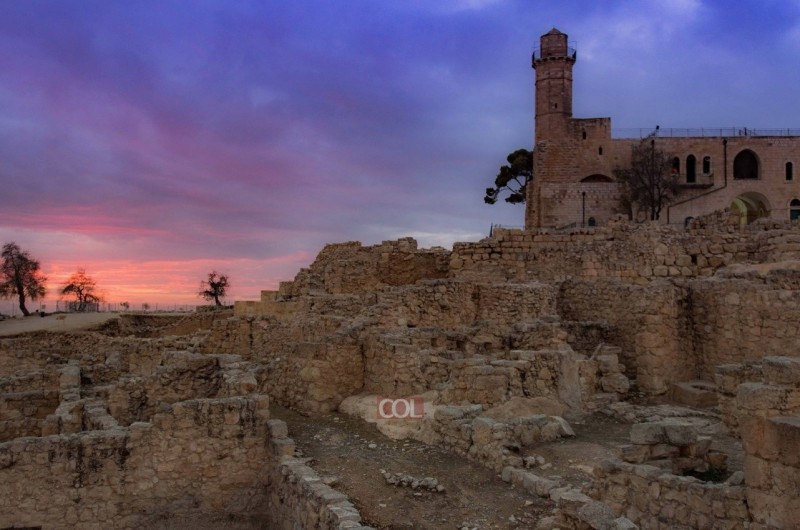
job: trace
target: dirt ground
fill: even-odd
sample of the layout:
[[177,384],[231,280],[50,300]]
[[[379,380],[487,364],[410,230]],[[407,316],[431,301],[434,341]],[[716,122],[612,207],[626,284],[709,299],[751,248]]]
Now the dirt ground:
[[[309,464],[324,478],[330,478],[332,486],[347,494],[361,512],[365,523],[380,529],[488,529],[533,528],[539,519],[550,514],[554,504],[548,499],[541,499],[502,481],[498,474],[455,454],[411,440],[392,440],[383,435],[371,424],[350,416],[337,413],[305,417],[273,404],[272,416],[286,421],[302,455],[313,459]],[[592,468],[608,458],[617,458],[619,445],[628,443],[631,423],[598,413],[570,422],[577,436],[525,449],[522,456],[541,457],[545,463],[533,466],[532,472],[565,485],[582,486],[592,480]],[[730,455],[729,465],[731,470],[741,469],[741,444],[717,431],[718,421],[705,417],[705,413],[671,405],[636,407],[640,415],[655,414],[680,416],[697,422],[704,434],[714,435],[716,447]],[[418,478],[433,477],[446,488],[444,493],[420,492],[387,484],[380,470],[392,473],[406,473]]]
[[[532,528],[540,518],[550,513],[553,506],[551,501],[535,497],[502,481],[498,474],[455,454],[411,440],[391,440],[379,432],[374,426],[359,419],[337,413],[305,417],[273,404],[271,416],[287,422],[291,436],[304,456],[312,458],[311,466],[323,477],[334,477],[333,486],[346,494],[361,512],[365,523],[380,529],[459,529],[465,527],[482,529]],[[443,494],[388,485],[381,474],[381,469],[391,473],[405,473],[418,478],[433,477],[446,488]]]
[[[49,314],[43,318],[35,314],[27,317],[9,318],[0,321],[0,336],[11,336],[29,332],[44,331],[54,332],[65,331],[75,331],[93,328],[119,317],[121,313],[109,312],[96,312],[92,313],[63,313]],[[157,313],[144,313],[142,314],[164,316],[168,315],[183,316],[193,313],[183,313],[159,312]]]
[[117,313],[103,312],[101,313],[69,313],[49,314],[44,317],[33,314],[27,317],[17,318],[12,318],[0,321],[0,336],[10,336],[28,332],[41,331],[74,331],[93,327],[118,317]]

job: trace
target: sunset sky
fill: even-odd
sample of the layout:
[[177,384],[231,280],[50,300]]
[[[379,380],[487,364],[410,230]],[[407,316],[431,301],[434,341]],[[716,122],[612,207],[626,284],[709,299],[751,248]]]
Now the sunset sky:
[[800,1],[661,0],[601,1],[461,0],[134,1],[6,0],[0,2],[0,243],[15,241],[41,261],[51,293],[79,266],[95,277],[109,303],[196,304],[199,281],[213,268],[230,275],[233,287],[229,300],[250,299],[307,266],[325,243],[358,240],[367,244],[414,235],[423,247],[484,238],[492,223],[522,225],[522,206],[483,204],[482,197],[508,152],[533,145],[533,74],[529,57],[540,36],[554,26],[569,34],[579,52],[575,72],[574,112],[577,117],[612,116],[614,127],[800,127]]

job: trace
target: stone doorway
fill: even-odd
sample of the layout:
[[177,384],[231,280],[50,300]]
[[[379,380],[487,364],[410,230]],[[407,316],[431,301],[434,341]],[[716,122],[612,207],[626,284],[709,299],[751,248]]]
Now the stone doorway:
[[747,192],[735,198],[732,202],[730,206],[731,211],[739,215],[740,223],[740,227],[749,224],[760,218],[768,218],[770,215],[770,208],[769,201],[762,194],[754,192]]

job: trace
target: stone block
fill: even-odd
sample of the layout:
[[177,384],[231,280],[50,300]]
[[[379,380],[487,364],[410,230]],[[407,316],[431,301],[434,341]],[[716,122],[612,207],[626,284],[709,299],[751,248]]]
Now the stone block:
[[774,385],[783,385],[800,386],[800,358],[792,357],[765,357],[762,361],[762,366],[765,382]]
[[294,456],[295,452],[295,444],[294,440],[290,439],[273,439],[271,443],[274,455],[278,458],[285,457],[290,457]]
[[679,456],[680,450],[678,446],[669,444],[654,444],[656,445],[644,446],[640,447],[649,447],[650,458],[654,459],[669,458],[673,458]]
[[79,387],[81,383],[81,373],[80,366],[72,364],[65,366],[61,369],[61,373],[59,379],[59,385],[62,390],[73,387]]
[[478,446],[488,445],[493,441],[492,430],[493,427],[496,422],[492,419],[483,417],[478,417],[472,423],[472,443]]
[[551,498],[556,502],[558,507],[565,513],[577,519],[578,517],[578,510],[585,505],[589,503],[596,502],[579,490],[571,488],[554,488],[550,494]]
[[713,442],[713,438],[706,436],[698,436],[696,442],[692,444],[688,447],[688,452],[689,456],[698,457],[704,457],[708,452]]
[[542,497],[549,497],[551,491],[558,486],[557,482],[539,476],[530,472],[526,472],[523,476],[523,487],[530,493]]
[[598,363],[599,369],[602,374],[606,375],[619,372],[620,371],[619,367],[618,356],[615,354],[600,354],[595,357],[595,359]]
[[284,421],[276,419],[272,419],[267,422],[268,427],[270,435],[274,439],[284,439],[288,437],[288,426]]
[[652,445],[660,443],[665,443],[667,440],[662,423],[650,422],[652,423],[639,423],[632,425],[630,437],[631,443],[641,445]]
[[662,423],[667,442],[672,445],[679,446],[687,446],[696,442],[698,435],[697,428],[690,424],[681,422],[676,420],[669,420]]
[[630,387],[630,380],[623,374],[617,373],[603,376],[600,380],[601,387],[604,392],[610,392],[623,394],[627,393]]
[[639,530],[639,526],[638,526],[626,517],[620,517],[614,520],[613,520],[608,530]]
[[777,440],[775,440],[776,429],[770,426],[767,419],[759,416],[743,416],[740,420],[740,430],[743,446],[746,454],[756,456],[768,460],[775,460],[778,456]]
[[630,444],[626,445],[623,445],[620,449],[622,461],[638,464],[646,462],[650,457],[650,445],[643,445]]
[[800,503],[797,496],[790,498],[784,495],[748,488],[747,493],[747,503],[754,522],[762,524],[771,530],[797,530],[797,523],[800,519]]
[[778,454],[778,459],[782,464],[800,468],[800,416],[792,416],[790,417],[775,417],[770,419],[767,425],[767,439],[775,444]]
[[597,501],[591,501],[578,508],[577,513],[577,518],[588,525],[591,529],[600,530],[605,530],[609,528],[615,519],[615,515],[611,508],[605,503]]
[[767,385],[760,383],[743,383],[738,387],[737,396],[737,405],[741,410],[754,411],[783,410],[786,404],[788,389],[782,387]]
[[716,406],[718,402],[716,390],[716,386],[712,383],[701,381],[688,381],[686,382],[676,383],[671,386],[671,396],[674,401],[686,405],[697,408],[708,408]]

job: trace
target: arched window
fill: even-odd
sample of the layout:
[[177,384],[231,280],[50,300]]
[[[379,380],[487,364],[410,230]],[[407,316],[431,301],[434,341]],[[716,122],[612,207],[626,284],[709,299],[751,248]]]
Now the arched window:
[[734,179],[759,179],[759,162],[754,152],[746,148],[735,156],[733,174]]
[[703,159],[702,166],[702,171],[704,175],[707,175],[711,173],[711,157],[706,155]]
[[598,150],[598,154],[601,155],[603,155],[603,148],[601,145]]
[[582,139],[586,140],[585,139],[587,138],[587,134],[585,130],[583,130],[582,133]]
[[597,224],[596,220],[593,216],[588,219],[588,223],[587,223],[589,227],[595,227]]
[[785,181],[789,181],[793,180],[793,163],[791,162],[786,162],[785,169]]
[[800,199],[793,199],[790,203],[790,219],[795,220],[800,219]]
[[679,157],[674,157],[672,160],[672,171],[673,175],[677,175],[680,174],[680,161]]
[[687,156],[686,163],[686,183],[696,183],[696,157],[691,154]]

